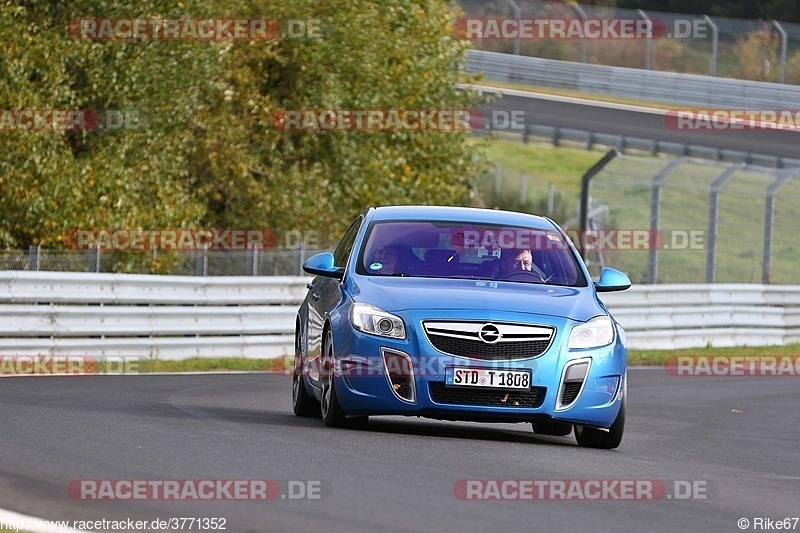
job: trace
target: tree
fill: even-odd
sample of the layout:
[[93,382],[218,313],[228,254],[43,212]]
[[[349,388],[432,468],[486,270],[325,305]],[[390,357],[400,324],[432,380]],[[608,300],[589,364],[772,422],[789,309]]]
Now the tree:
[[[334,1],[198,0],[184,3],[167,0],[145,0],[130,4],[117,0],[0,0],[0,41],[5,52],[0,59],[0,109],[83,109],[134,110],[147,118],[144,128],[116,132],[68,131],[0,131],[6,146],[0,154],[0,246],[63,245],[63,235],[73,229],[128,228],[258,227],[275,230],[314,229],[335,239],[355,213],[370,205],[401,203],[469,203],[469,184],[476,170],[466,132],[286,132],[276,129],[269,119],[280,109],[472,109],[479,102],[476,93],[455,87],[474,80],[463,71],[467,44],[452,35],[454,15],[445,1],[390,0],[379,5],[360,0],[344,3]],[[271,41],[93,41],[68,38],[65,31],[71,21],[82,16],[117,18],[257,18],[321,20],[326,30],[322,39],[291,39],[283,36]]]

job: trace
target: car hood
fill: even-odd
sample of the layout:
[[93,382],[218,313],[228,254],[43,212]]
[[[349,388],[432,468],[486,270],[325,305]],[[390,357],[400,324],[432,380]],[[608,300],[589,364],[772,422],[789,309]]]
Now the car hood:
[[563,317],[578,321],[585,321],[606,312],[598,304],[592,287],[568,287],[523,283],[462,279],[359,276],[350,279],[348,290],[354,301],[372,304],[390,312],[410,310],[437,310],[507,312]]

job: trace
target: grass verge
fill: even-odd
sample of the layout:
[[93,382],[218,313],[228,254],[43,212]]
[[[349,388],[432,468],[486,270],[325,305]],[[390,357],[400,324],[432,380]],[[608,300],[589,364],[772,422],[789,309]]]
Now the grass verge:
[[[137,368],[140,373],[237,371],[260,371],[290,374],[292,369],[292,355],[271,359],[254,359],[233,357],[229,358],[194,358],[178,361],[149,360],[141,362]],[[715,347],[691,348],[676,350],[628,350],[628,364],[632,366],[661,366],[667,358],[678,356],[708,357],[723,356],[743,356],[747,357],[768,356],[775,357],[800,355],[800,343],[782,346],[717,348]]]

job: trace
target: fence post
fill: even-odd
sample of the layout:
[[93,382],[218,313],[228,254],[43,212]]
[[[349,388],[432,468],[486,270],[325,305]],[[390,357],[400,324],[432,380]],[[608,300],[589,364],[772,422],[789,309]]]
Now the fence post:
[[303,274],[302,267],[304,260],[304,242],[301,240],[295,247],[295,264],[294,275],[298,276]]
[[786,70],[788,37],[786,32],[779,22],[773,19],[773,24],[778,31],[780,35],[781,41],[781,50],[780,54],[781,58],[781,70],[780,83],[786,83]]
[[[672,161],[654,176],[653,180],[651,202],[651,213],[650,224],[651,236],[659,231],[660,221],[661,187],[666,178],[681,164],[688,158],[680,157]],[[655,284],[657,280],[658,249],[651,247],[648,260],[648,269],[647,284]]]
[[800,176],[798,169],[794,169],[791,171],[785,171],[780,173],[775,181],[768,187],[767,192],[765,214],[765,220],[764,243],[762,269],[762,284],[770,284],[770,279],[771,261],[774,226],[774,199],[777,192],[784,184],[794,177]]
[[645,70],[651,70],[652,66],[653,42],[653,25],[649,18],[646,14],[642,9],[638,9],[637,12],[639,16],[647,22],[647,26],[648,36],[646,42],[646,51]]
[[710,61],[709,71],[709,75],[713,77],[717,76],[718,45],[718,27],[712,20],[708,15],[704,15],[704,19],[711,29],[712,31],[712,53]]
[[727,169],[720,175],[715,180],[711,185],[709,201],[709,212],[706,267],[706,283],[710,284],[715,282],[716,255],[716,245],[718,230],[718,220],[719,192],[724,183],[730,179],[739,170],[744,168],[745,164],[738,164]]
[[[581,63],[588,63],[588,42],[584,35],[584,37],[581,41]],[[584,10],[576,3],[572,3],[572,7],[578,14],[581,19],[585,21],[588,18]]]
[[[522,16],[521,14],[521,10],[514,0],[506,0],[514,12],[514,15],[519,25],[519,22]],[[520,37],[518,32],[514,42],[514,55],[520,55]]]
[[253,276],[257,276],[258,274],[258,269],[259,251],[258,244],[254,242],[253,247],[253,259],[252,266]]
[[35,271],[40,271],[40,246],[30,245],[28,255],[28,270]]
[[[612,148],[582,176],[581,181],[580,209],[579,218],[579,232],[584,232],[587,228],[588,211],[589,201],[589,191],[592,179],[612,160],[620,154],[616,148]],[[580,242],[579,249],[582,259],[586,259],[586,251]]]
[[196,275],[199,276],[206,277],[208,274],[208,261],[207,257],[208,243],[206,243],[203,248],[202,252],[196,252],[195,259],[196,266],[195,264]]
[[86,271],[90,273],[93,272],[98,272],[97,267],[98,263],[97,258],[99,251],[95,245],[92,243],[89,247],[87,255],[87,264]]

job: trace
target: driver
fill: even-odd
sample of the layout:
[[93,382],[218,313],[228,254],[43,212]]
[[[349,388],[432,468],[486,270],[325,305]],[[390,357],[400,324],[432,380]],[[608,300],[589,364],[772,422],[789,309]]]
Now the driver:
[[502,251],[500,262],[499,275],[502,276],[508,275],[516,271],[532,271],[532,255],[529,249],[519,250],[521,249],[508,249]]
[[373,262],[370,268],[382,274],[392,274],[396,272],[399,258],[399,253],[397,249],[393,247],[387,246],[378,250],[373,257]]

